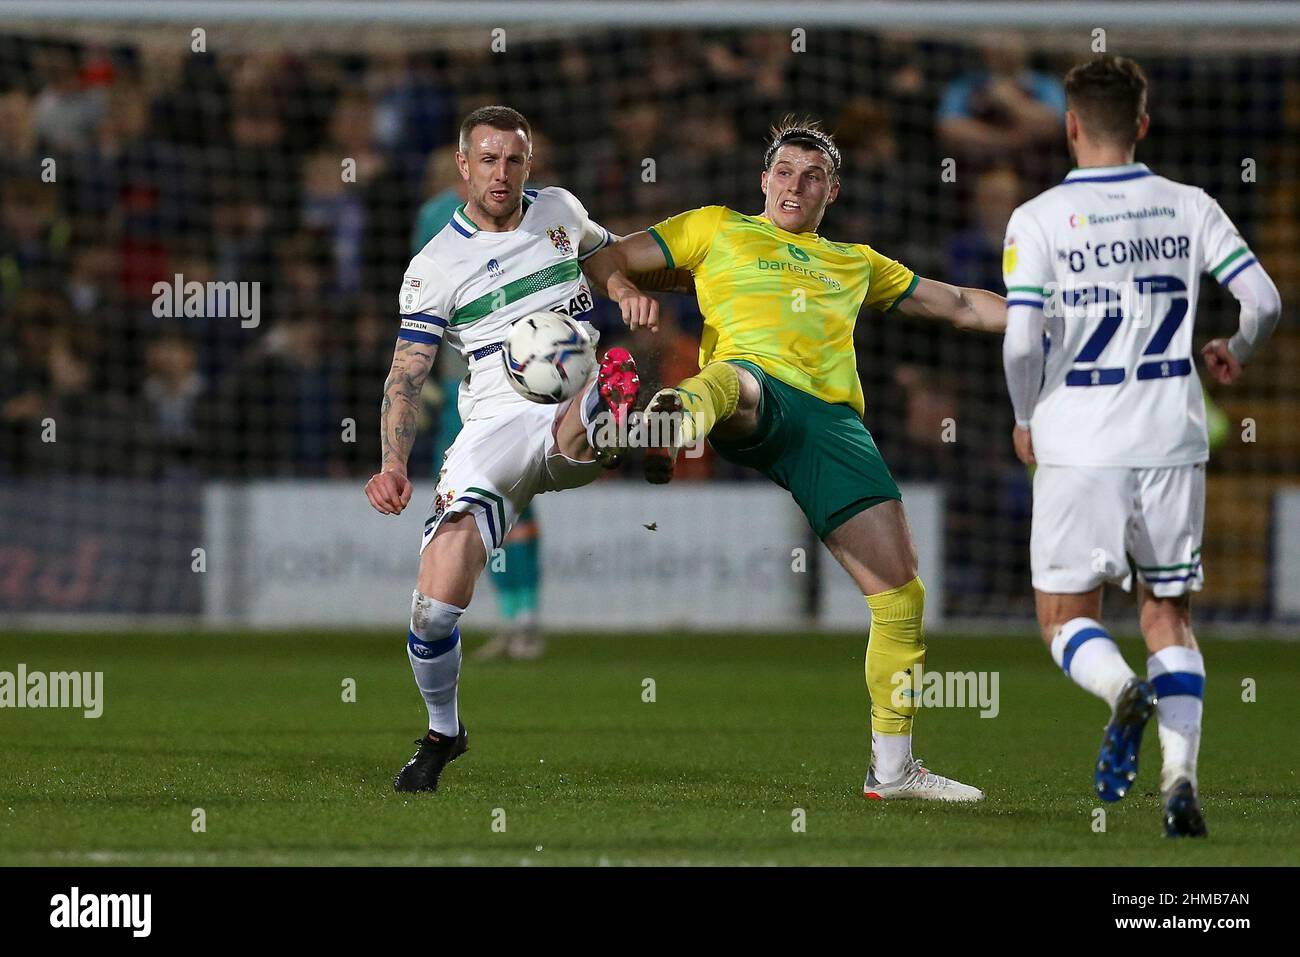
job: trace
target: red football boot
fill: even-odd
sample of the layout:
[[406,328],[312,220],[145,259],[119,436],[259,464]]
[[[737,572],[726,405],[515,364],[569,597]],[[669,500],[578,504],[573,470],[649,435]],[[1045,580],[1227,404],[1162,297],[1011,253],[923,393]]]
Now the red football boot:
[[[635,361],[628,350],[621,347],[615,347],[608,350],[600,362],[597,381],[598,392],[603,403],[621,433],[626,434],[632,409],[638,397],[640,384]],[[619,449],[598,449],[597,458],[605,468],[616,468],[621,462]]]

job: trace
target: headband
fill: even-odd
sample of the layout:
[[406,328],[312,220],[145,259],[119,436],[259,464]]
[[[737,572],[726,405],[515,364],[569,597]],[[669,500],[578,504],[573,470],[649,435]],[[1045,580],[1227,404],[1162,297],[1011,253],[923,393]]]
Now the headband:
[[827,154],[832,163],[832,172],[837,174],[841,161],[841,154],[828,135],[818,130],[802,127],[797,127],[786,130],[776,137],[766,151],[764,159],[764,169],[770,168],[772,159],[778,149],[782,146],[793,141],[810,141]]

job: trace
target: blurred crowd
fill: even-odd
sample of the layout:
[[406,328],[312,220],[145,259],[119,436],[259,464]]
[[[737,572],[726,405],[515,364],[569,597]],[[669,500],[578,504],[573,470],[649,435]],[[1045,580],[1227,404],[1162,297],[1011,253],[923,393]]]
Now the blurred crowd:
[[[361,476],[378,463],[377,412],[396,328],[396,294],[422,202],[459,189],[453,158],[459,116],[484,103],[504,102],[525,112],[537,130],[532,183],[565,185],[613,232],[631,232],[684,209],[713,202],[758,212],[761,158],[769,126],[787,111],[819,117],[836,134],[844,155],[842,194],[822,228],[831,238],[866,242],[928,276],[1001,291],[1000,252],[1005,224],[1013,207],[1061,178],[1071,165],[1064,146],[1062,73],[1077,58],[1032,51],[1012,33],[941,43],[849,31],[815,34],[805,52],[792,52],[789,34],[778,32],[609,33],[490,49],[376,54],[221,52],[82,45],[0,36],[0,476],[65,472],[142,476]],[[1293,300],[1299,290],[1300,87],[1295,60],[1265,55],[1169,54],[1141,56],[1152,83],[1153,134],[1139,156],[1160,173],[1199,184],[1220,198]],[[865,312],[859,323],[859,362],[868,400],[867,421],[899,477],[947,482],[953,523],[1023,520],[1025,479],[1010,453],[999,343]],[[188,282],[260,282],[260,319],[156,316],[153,287],[180,274]],[[665,332],[631,342],[651,386],[693,372],[701,318],[692,299],[669,297]],[[413,454],[412,473],[435,470],[426,436]],[[734,472],[708,457],[688,467],[694,476]],[[597,320],[610,339],[624,335],[606,303]],[[1258,184],[1242,180],[1247,156],[1259,164]],[[977,528],[958,539],[977,552],[984,537]],[[944,440],[948,419],[957,422],[957,442]],[[429,423],[442,396],[430,391]],[[59,441],[40,441],[52,421]]]

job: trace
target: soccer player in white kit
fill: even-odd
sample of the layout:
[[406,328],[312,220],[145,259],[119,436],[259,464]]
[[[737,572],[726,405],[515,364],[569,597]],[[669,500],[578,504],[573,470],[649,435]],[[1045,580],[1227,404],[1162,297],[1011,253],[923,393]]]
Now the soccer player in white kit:
[[[1093,778],[1102,800],[1119,801],[1134,780],[1143,728],[1154,712],[1163,758],[1161,781],[1166,835],[1203,836],[1206,832],[1196,789],[1205,666],[1191,627],[1189,594],[1202,588],[1201,550],[1208,443],[1203,395],[1193,360],[1193,327],[1200,276],[1207,271],[1240,302],[1240,328],[1229,340],[1213,339],[1201,349],[1206,369],[1217,382],[1230,385],[1275,326],[1281,309],[1278,291],[1216,201],[1199,188],[1170,181],[1134,162],[1135,144],[1147,134],[1146,77],[1132,60],[1105,56],[1074,68],[1066,77],[1068,143],[1077,166],[1063,182],[1019,207],[1009,221],[1003,254],[1009,313],[1003,361],[1016,421],[1012,439],[1021,462],[1035,466],[1030,563],[1040,628],[1055,661],[1074,682],[1103,699],[1113,709]],[[1135,675],[1100,621],[1103,582],[1119,582],[1128,590],[1135,574],[1139,585],[1141,629],[1149,652],[1146,678]]]
[[[400,514],[413,494],[405,466],[415,435],[418,397],[440,342],[448,344],[466,357],[470,372],[459,388],[459,410],[464,426],[447,453],[424,527],[418,583],[413,595],[407,644],[409,662],[428,711],[429,728],[415,756],[400,770],[393,784],[397,791],[435,791],[444,766],[467,750],[467,734],[457,711],[461,653],[458,621],[470,602],[478,575],[534,495],[591,483],[613,450],[596,448],[606,415],[623,424],[639,391],[635,365],[626,349],[607,351],[596,376],[578,396],[557,406],[533,403],[514,391],[505,374],[501,344],[513,322],[531,313],[550,310],[567,314],[597,338],[587,319],[595,301],[581,262],[612,240],[571,193],[556,187],[525,191],[532,151],[531,128],[521,113],[497,105],[474,111],[462,122],[457,161],[468,186],[468,201],[409,263],[399,295],[400,331],[381,411],[383,465],[365,486],[372,507],[384,514]],[[645,295],[632,308],[648,311],[654,301]]]

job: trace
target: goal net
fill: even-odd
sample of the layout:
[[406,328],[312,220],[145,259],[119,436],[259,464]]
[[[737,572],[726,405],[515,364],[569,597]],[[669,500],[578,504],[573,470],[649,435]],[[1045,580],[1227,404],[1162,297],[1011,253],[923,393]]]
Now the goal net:
[[[1287,6],[1197,4],[1062,5],[964,4],[946,14],[929,4],[830,5],[215,3],[0,3],[0,616],[6,619],[223,616],[274,570],[286,589],[366,563],[410,589],[415,542],[394,542],[391,555],[323,535],[323,547],[294,547],[310,534],[369,520],[360,486],[379,464],[378,409],[396,330],[396,295],[407,260],[460,200],[453,153],[459,119],[476,106],[502,102],[523,111],[536,131],[533,185],[564,185],[610,230],[623,235],[706,203],[760,212],[759,170],[768,128],[787,113],[820,118],[843,152],[843,187],[820,232],[835,240],[865,242],[924,276],[1002,292],[1001,244],[1010,211],[1067,173],[1062,73],[1099,50],[1137,57],[1150,77],[1152,126],[1138,158],[1163,175],[1203,187],[1220,201],[1278,284],[1288,311],[1300,292],[1300,24]],[[864,309],[855,336],[868,425],[899,482],[934,492],[935,518],[920,544],[938,557],[945,620],[1032,619],[1028,553],[1030,479],[1013,454],[999,339]],[[1199,613],[1220,622],[1283,623],[1300,609],[1300,333],[1287,320],[1236,387],[1206,386],[1213,437]],[[638,358],[647,389],[694,372],[702,318],[693,297],[665,296],[662,333],[629,335],[608,302],[597,307],[602,344],[625,343]],[[419,512],[433,491],[454,369],[439,366],[410,465]],[[683,464],[674,509],[722,482],[743,490],[764,481],[709,454]],[[618,522],[621,494],[657,495],[632,464],[588,490],[591,535]],[[1196,345],[1236,329],[1236,301],[1208,280],[1196,321]],[[298,505],[324,486],[346,488],[357,509],[346,514]],[[220,587],[203,577],[253,540],[260,543]],[[758,586],[742,565],[725,579],[739,596]],[[816,586],[809,575],[808,622],[818,622]],[[281,495],[256,505],[250,487]],[[746,528],[718,533],[744,544]]]

